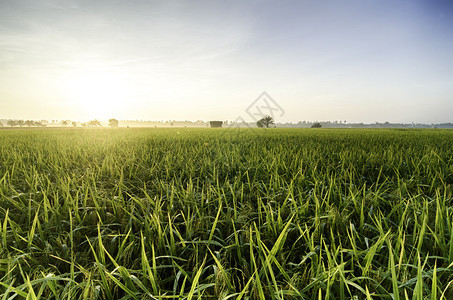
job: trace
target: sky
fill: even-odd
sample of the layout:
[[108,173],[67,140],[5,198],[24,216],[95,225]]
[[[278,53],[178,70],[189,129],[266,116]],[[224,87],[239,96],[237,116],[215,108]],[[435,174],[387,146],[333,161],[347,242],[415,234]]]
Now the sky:
[[[0,119],[57,119],[84,120],[117,118],[123,120],[254,120],[250,110],[264,108],[263,100],[280,109],[273,114],[277,122],[318,121],[433,123],[453,122],[453,1],[445,0],[298,0],[232,0],[228,1],[190,0],[0,0]],[[265,99],[259,98],[263,91],[267,93]]]

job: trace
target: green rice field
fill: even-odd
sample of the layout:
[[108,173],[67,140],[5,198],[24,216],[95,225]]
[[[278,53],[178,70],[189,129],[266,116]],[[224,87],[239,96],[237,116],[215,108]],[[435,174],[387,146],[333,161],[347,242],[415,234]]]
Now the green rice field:
[[0,129],[0,299],[401,299],[453,299],[453,130],[333,129],[201,129],[185,128],[49,129]]

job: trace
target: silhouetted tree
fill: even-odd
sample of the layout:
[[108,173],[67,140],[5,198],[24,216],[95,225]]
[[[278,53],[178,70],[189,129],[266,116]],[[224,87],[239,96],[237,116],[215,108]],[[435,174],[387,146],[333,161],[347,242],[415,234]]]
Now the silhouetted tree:
[[62,122],[61,120],[61,123],[63,126],[67,126],[69,124],[67,120],[63,120]]
[[72,125],[73,127],[77,127],[77,123],[74,121],[73,120]]
[[109,119],[109,126],[112,128],[117,128],[119,125],[119,121],[116,119]]
[[21,127],[25,124],[24,120],[19,120],[18,119],[17,124]]
[[31,120],[27,120],[23,123],[27,126],[30,127],[35,125],[34,121]]
[[321,128],[322,126],[322,124],[318,122],[316,122],[310,127],[313,128]]
[[257,126],[261,128],[264,127],[268,128],[270,124],[271,125],[274,125],[274,121],[272,117],[270,116],[266,116],[264,117],[258,121],[257,122]]

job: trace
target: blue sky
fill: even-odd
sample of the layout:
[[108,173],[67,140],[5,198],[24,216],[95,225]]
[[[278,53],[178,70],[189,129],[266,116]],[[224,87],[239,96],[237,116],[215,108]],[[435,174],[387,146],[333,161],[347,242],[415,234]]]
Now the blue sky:
[[422,122],[426,123],[453,122],[453,1],[392,0],[296,1],[285,0],[225,1],[155,1],[136,0],[119,1],[1,0],[0,5],[0,118],[87,120],[97,118],[160,120],[174,119],[179,120],[233,120],[240,116],[247,119],[246,108],[265,90],[286,112],[276,121],[322,120],[339,120],[351,122]]

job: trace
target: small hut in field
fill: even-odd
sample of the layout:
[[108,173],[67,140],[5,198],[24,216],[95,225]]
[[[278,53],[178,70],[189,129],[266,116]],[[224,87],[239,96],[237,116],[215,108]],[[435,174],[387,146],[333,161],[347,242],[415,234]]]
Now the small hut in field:
[[223,121],[210,121],[209,124],[210,122],[210,127],[213,128],[221,128],[223,123]]

